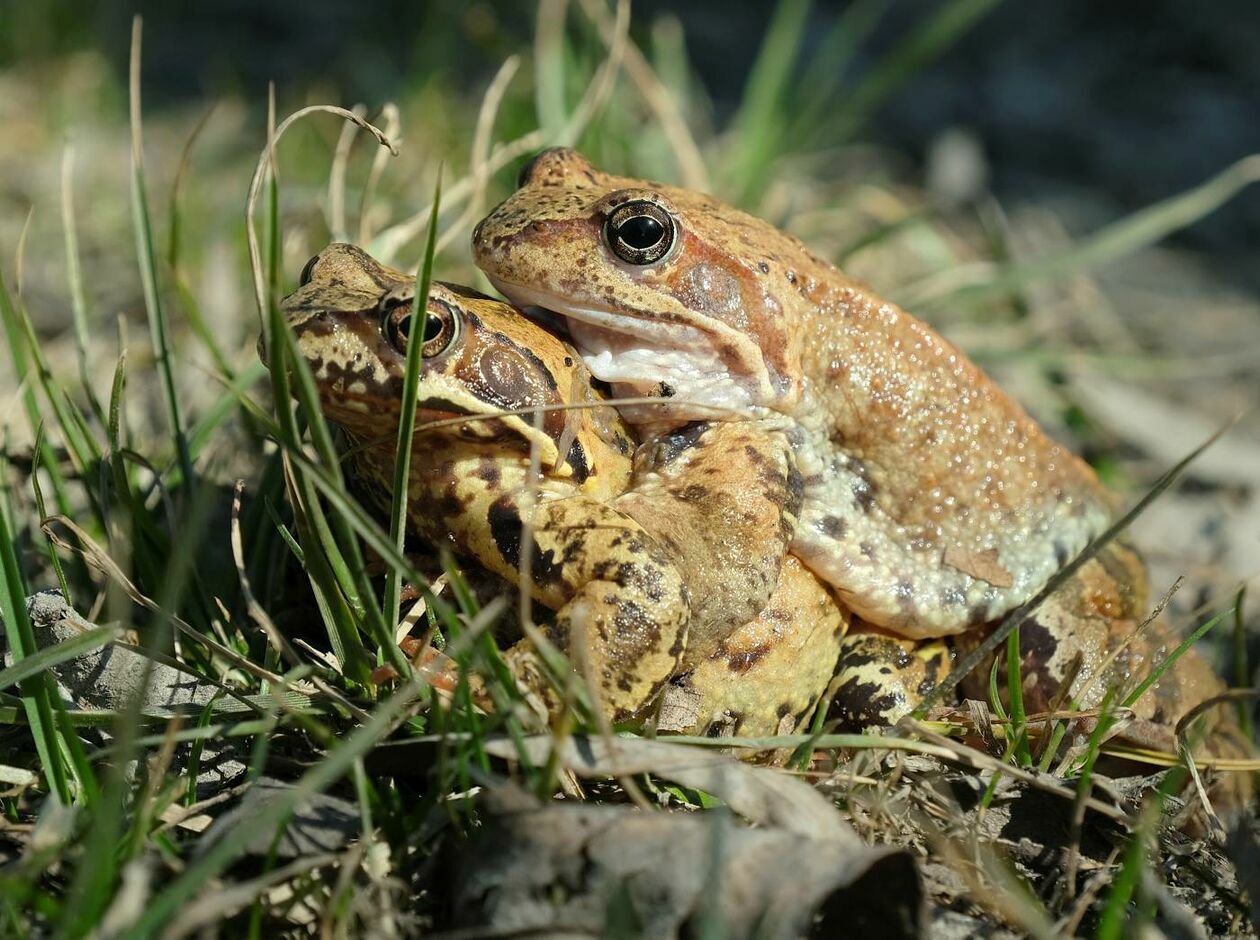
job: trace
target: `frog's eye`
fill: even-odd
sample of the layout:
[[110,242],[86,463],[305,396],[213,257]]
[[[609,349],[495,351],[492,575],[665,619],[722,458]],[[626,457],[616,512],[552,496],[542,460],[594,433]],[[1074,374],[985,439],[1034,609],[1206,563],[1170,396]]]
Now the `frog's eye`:
[[302,271],[299,278],[299,287],[304,286],[309,283],[312,277],[314,269],[321,256],[317,254],[309,259]]
[[676,240],[676,226],[672,215],[661,206],[645,200],[636,200],[617,207],[608,217],[605,223],[603,237],[609,249],[620,259],[630,264],[647,265],[659,261],[667,255]]
[[[454,344],[460,333],[460,317],[454,309],[441,302],[434,302],[424,313],[421,356],[426,359],[433,358],[445,352]],[[382,329],[388,341],[400,353],[405,355],[410,341],[413,319],[412,301],[405,300],[387,309],[382,322]]]

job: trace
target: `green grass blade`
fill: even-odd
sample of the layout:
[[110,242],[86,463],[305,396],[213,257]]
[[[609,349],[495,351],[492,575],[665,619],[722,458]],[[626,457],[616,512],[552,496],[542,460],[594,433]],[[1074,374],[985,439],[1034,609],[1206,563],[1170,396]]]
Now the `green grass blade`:
[[544,0],[539,4],[534,47],[535,106],[538,126],[543,130],[547,142],[559,141],[567,122],[567,107],[565,94],[568,47],[565,36],[565,3],[560,0]]
[[1123,862],[1111,883],[1111,888],[1101,914],[1095,936],[1096,940],[1120,940],[1124,937],[1142,935],[1128,912],[1128,908],[1140,880],[1142,871],[1147,862],[1147,843],[1154,820],[1158,815],[1149,809],[1139,818],[1139,825],[1130,835]]
[[[39,522],[42,526],[42,521],[48,517],[47,507],[39,477],[42,461],[42,454],[46,448],[42,424],[37,433],[36,443],[33,449],[33,460],[30,480]],[[61,594],[69,602],[73,599],[61,560],[54,545],[44,535],[43,540],[47,557],[56,577]],[[84,570],[81,574],[86,575]]]
[[227,833],[206,852],[190,864],[175,880],[152,899],[137,922],[120,937],[136,940],[152,936],[200,890],[239,855],[260,831],[266,831],[281,825],[301,803],[324,791],[351,771],[356,762],[386,736],[413,702],[421,688],[419,680],[409,680],[402,688],[376,709],[370,721],[355,731],[349,738],[332,748],[326,758],[305,773],[291,790],[262,807],[248,822]]
[[924,17],[901,42],[875,65],[830,121],[827,129],[829,142],[833,145],[847,141],[860,128],[875,109],[909,81],[921,74],[922,70],[952,45],[1001,0],[952,0],[930,17]]
[[[46,673],[38,672],[21,681],[21,697],[43,772],[53,792],[65,806],[71,805],[73,797],[68,770],[63,760],[63,747],[55,720],[53,703],[56,692]],[[6,515],[0,512],[0,588],[0,616],[3,620],[9,649],[17,667],[24,660],[37,654],[38,648],[25,605],[26,590]],[[8,470],[0,463],[0,469]]]
[[[1234,630],[1233,634],[1234,660],[1234,670],[1233,683],[1235,688],[1246,689],[1251,683],[1251,672],[1248,664],[1247,647],[1247,632],[1244,614],[1246,595],[1245,583],[1237,592],[1234,608]],[[1239,702],[1238,707],[1239,723],[1247,740],[1254,740],[1253,702]]]
[[[215,110],[213,103],[203,114],[186,139],[182,148],[174,179],[171,186],[168,208],[168,223],[167,266],[178,280],[183,243],[182,236],[182,214],[180,208],[180,198],[183,183],[190,165],[193,148]],[[208,348],[213,356],[219,361],[217,344],[211,343]]]
[[1009,704],[1010,736],[1010,746],[1016,760],[1021,767],[1028,767],[1031,763],[1027,731],[1022,682],[1022,662],[1020,642],[1020,627],[1016,624],[1007,638],[1007,687]]
[[236,408],[240,392],[253,387],[267,374],[267,367],[262,362],[255,362],[243,369],[240,374],[224,373],[230,387],[210,406],[193,426],[189,434],[189,449],[194,461],[221,429],[223,424]]
[[1077,783],[1073,825],[1074,831],[1083,819],[1084,807],[1092,789],[1092,775],[1094,767],[1101,752],[1101,747],[1109,732],[1116,722],[1115,707],[1116,689],[1107,689],[1098,711],[1098,717],[1088,739]]
[[146,507],[144,494],[137,492],[131,470],[123,407],[128,375],[126,354],[117,359],[111,386],[106,430],[109,449],[108,460],[103,461],[102,489],[106,475],[111,488],[108,495],[100,496],[100,504],[114,516],[115,526],[105,529],[113,534],[118,521],[125,520],[129,526],[125,542],[138,583],[146,590],[155,590],[164,583],[163,575],[171,553],[171,541],[152,512]]
[[140,95],[141,18],[137,15],[133,21],[130,73],[130,105],[132,140],[131,183],[131,202],[135,240],[146,311],[157,369],[163,391],[168,421],[185,484],[191,487],[195,482],[173,371],[167,320],[157,282],[156,261],[144,171]]
[[284,523],[271,500],[267,500],[266,505],[267,512],[275,528],[282,540],[289,548],[297,562],[301,565],[305,565],[305,559],[304,552],[299,542],[293,535],[288,526]]
[[370,591],[361,589],[361,576],[365,566],[358,554],[358,544],[348,533],[344,522],[335,510],[331,513],[326,512],[315,495],[308,487],[308,497],[304,504],[304,518],[308,534],[317,539],[329,568],[335,579],[340,591],[353,611],[355,619],[364,622],[373,606],[373,598]]
[[991,664],[988,685],[989,705],[994,714],[1002,721],[1009,721],[1008,716],[1000,696],[998,677],[999,673],[1000,659],[995,656]]
[[124,349],[116,361],[112,379],[106,430],[111,453],[120,453],[124,446],[123,406],[127,375],[126,354]]
[[315,504],[318,498],[310,487],[304,481],[300,486],[303,493],[302,505],[294,504],[294,516],[300,545],[310,546],[310,550],[302,550],[303,564],[307,571],[315,602],[327,631],[331,647],[344,674],[356,683],[367,684],[369,671],[368,662],[353,612],[341,589],[345,578],[339,576],[305,510],[305,506]]
[[[348,677],[359,683],[366,682],[368,669],[363,648],[349,611],[342,601],[338,579],[326,558],[324,550],[307,516],[307,506],[313,506],[318,511],[318,499],[309,482],[309,475],[299,466],[293,472],[291,481],[296,492],[289,492],[303,560],[328,635],[342,669]],[[273,435],[292,463],[303,450],[302,440],[291,404],[288,362],[292,354],[290,344],[284,340],[287,333],[278,305],[271,303],[268,312],[270,337],[269,365],[277,418],[272,429]],[[340,489],[343,484],[338,474],[333,475],[333,486]],[[242,388],[240,401],[248,402]]]
[[812,141],[816,141],[829,125],[828,112],[833,109],[845,76],[845,71],[857,51],[877,26],[890,6],[890,0],[857,0],[836,16],[836,22],[821,41],[795,90],[788,112],[791,116],[787,135],[793,147],[799,148]]
[[101,421],[104,415],[92,387],[89,362],[90,328],[86,297],[83,287],[73,197],[73,148],[67,144],[62,159],[62,215],[67,278],[70,292],[76,356],[83,391],[96,418]]
[[[42,507],[43,495],[37,477],[40,466],[45,469],[53,488],[53,494],[59,511],[64,514],[70,514],[71,506],[66,481],[55,455],[43,431],[43,424],[32,384],[29,380],[29,367],[27,355],[27,338],[29,334],[9,294],[3,275],[0,270],[0,322],[3,326],[17,387],[21,390],[20,397],[30,428],[35,434],[35,466],[31,472],[41,515],[45,514]],[[87,570],[81,560],[76,560],[73,565],[83,584],[87,582]],[[16,530],[16,520],[10,515],[9,524]],[[55,550],[48,545],[50,556],[55,557]],[[2,452],[8,453],[7,445]]]
[[1122,702],[1124,707],[1132,707],[1152,685],[1156,683],[1162,676],[1191,646],[1215,627],[1233,612],[1232,608],[1217,615],[1204,623],[1187,637],[1145,677],[1142,681]]
[[1149,246],[1209,215],[1250,185],[1260,180],[1260,155],[1253,155],[1239,161],[1200,185],[1105,226],[1089,236],[1058,252],[1025,262],[1003,266],[994,274],[985,274],[983,282],[951,286],[943,290],[933,289],[930,284],[897,297],[899,302],[914,306],[930,303],[971,303],[1019,290],[1039,281],[1095,268]]
[[1053,724],[1052,729],[1041,749],[1042,753],[1036,769],[1041,773],[1047,773],[1054,759],[1058,755],[1060,746],[1069,726],[1069,721],[1056,720]]
[[66,744],[66,754],[79,789],[80,802],[86,807],[94,808],[100,804],[101,792],[95,772],[90,763],[72,720],[70,712],[61,702],[55,702],[55,717],[62,742]]
[[[67,409],[64,395],[53,375],[29,316],[12,301],[2,275],[0,275],[0,319],[3,319],[12,357],[19,381],[26,382],[29,378],[30,366],[34,367],[36,383],[57,420],[57,424],[76,469],[83,476],[100,456],[99,448],[91,437],[80,432],[80,426]],[[23,394],[28,420],[33,430],[38,427],[43,419],[32,389],[28,386]],[[53,456],[50,451],[45,457],[50,469],[54,464]]]
[[[101,456],[102,452],[87,417],[72,398],[69,390],[57,383],[49,370],[46,380],[49,395],[60,424],[60,429],[68,440],[81,442],[75,446],[81,448],[79,460],[91,461],[86,466],[95,467]],[[42,366],[41,374],[45,373]]]
[[875,224],[858,236],[849,244],[836,251],[832,259],[836,265],[842,267],[857,254],[865,249],[882,244],[904,230],[915,229],[933,221],[938,214],[936,207],[924,206],[924,207],[907,211],[903,215],[881,224]]
[[[354,607],[356,616],[364,620],[366,630],[378,645],[380,655],[402,675],[410,674],[410,665],[399,649],[381,611],[374,602],[359,544],[354,535],[354,527],[338,508],[326,516],[312,492],[304,505],[310,523],[324,550],[324,554],[341,590]],[[323,464],[341,492],[346,488],[340,472],[340,459],[320,408],[318,391],[309,368],[297,349],[295,338],[284,322],[278,306],[274,304],[272,335],[278,346],[283,346],[285,358],[297,383],[290,387],[308,418],[310,435]],[[292,459],[301,449],[300,438],[290,434],[285,443]],[[278,409],[283,413],[289,410],[287,403]],[[304,543],[310,560],[310,547]]]
[[[368,633],[382,649],[382,654],[404,675],[408,667],[407,660],[398,649],[381,610],[376,606],[359,543],[354,536],[354,527],[335,504],[326,514],[307,478],[299,482],[306,490],[304,505],[307,533],[314,537],[323,551],[323,562],[358,619],[363,621]],[[340,473],[340,459],[319,406],[319,396],[307,365],[297,352],[294,336],[287,328],[281,328],[281,340],[287,347],[297,380],[297,400],[310,420],[309,429],[324,466],[329,467],[331,479],[344,491],[345,485]],[[354,643],[360,657],[365,654],[356,633]],[[307,545],[307,558],[312,557]]]
[[[390,537],[400,553],[404,550],[408,504],[408,494],[415,420],[418,407],[419,378],[422,366],[423,335],[436,241],[441,190],[441,175],[439,171],[434,193],[424,256],[418,274],[411,315],[412,333],[409,337],[399,422],[390,517]],[[396,619],[400,604],[402,572],[391,567],[387,572],[382,613],[390,624]]]
[[797,59],[797,54],[811,10],[810,0],[779,0],[745,87],[740,107],[732,123],[735,144],[729,148],[730,161],[722,175],[736,203],[746,204],[755,199],[764,186],[768,166],[784,148],[784,105],[787,90]]

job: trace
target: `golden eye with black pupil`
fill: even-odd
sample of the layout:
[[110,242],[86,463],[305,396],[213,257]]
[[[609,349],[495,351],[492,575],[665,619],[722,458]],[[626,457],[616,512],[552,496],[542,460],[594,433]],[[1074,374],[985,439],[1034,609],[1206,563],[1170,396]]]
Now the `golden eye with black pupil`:
[[320,256],[316,255],[309,259],[302,271],[299,278],[299,287],[304,286],[309,283],[312,277],[315,266],[319,260]]
[[[434,358],[449,349],[458,337],[460,330],[460,319],[455,310],[439,302],[424,313],[421,355],[426,359]],[[388,341],[401,354],[406,354],[410,338],[413,314],[411,301],[403,300],[387,308],[382,321],[382,329]]]
[[647,265],[659,261],[667,255],[676,240],[676,225],[671,214],[662,207],[648,200],[636,200],[617,207],[609,215],[604,226],[603,235],[606,245],[621,260],[633,265]]

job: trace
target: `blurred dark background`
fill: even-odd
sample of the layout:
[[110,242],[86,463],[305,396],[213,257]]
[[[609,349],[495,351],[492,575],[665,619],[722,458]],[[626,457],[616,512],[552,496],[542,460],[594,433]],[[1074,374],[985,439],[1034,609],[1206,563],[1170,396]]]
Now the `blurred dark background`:
[[[1260,4],[1254,0],[1142,0],[1046,0],[1033,4],[1008,0],[984,14],[967,34],[871,115],[859,138],[892,145],[917,161],[943,129],[963,128],[978,137],[991,163],[997,197],[1042,197],[1057,190],[1098,190],[1116,211],[1129,211],[1191,186],[1260,147]],[[318,84],[354,100],[381,101],[421,74],[441,73],[451,84],[473,87],[485,81],[506,55],[530,46],[536,7],[528,2],[420,2],[397,0],[360,4],[310,0],[216,0],[191,4],[0,0],[0,65],[56,57],[80,47],[102,48],[120,75],[125,72],[131,15],[139,10],[145,17],[144,77],[147,108],[228,94],[261,102],[267,81],[275,79],[282,92]],[[636,37],[643,40],[658,16],[675,16],[682,24],[691,61],[711,97],[717,125],[735,108],[775,5],[762,2],[637,0],[633,7]],[[1186,243],[1226,251],[1260,235],[1260,193],[1248,192],[1180,236]],[[848,67],[857,77],[942,2],[892,0],[877,5],[878,24]],[[819,37],[852,3],[820,0],[812,10],[809,36]]]

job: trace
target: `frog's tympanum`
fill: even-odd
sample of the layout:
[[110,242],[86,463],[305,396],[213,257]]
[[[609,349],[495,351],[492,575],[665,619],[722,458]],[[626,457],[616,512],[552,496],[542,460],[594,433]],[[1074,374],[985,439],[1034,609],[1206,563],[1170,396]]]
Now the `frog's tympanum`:
[[[938,647],[918,648],[905,640],[983,632],[985,626],[1027,599],[1111,522],[1114,504],[1089,467],[1054,440],[962,353],[926,325],[820,259],[797,240],[764,222],[695,191],[603,173],[571,149],[542,152],[521,170],[517,191],[479,223],[473,237],[474,258],[497,288],[516,304],[561,316],[590,371],[621,397],[641,400],[619,407],[647,446],[699,421],[738,423],[765,454],[786,452],[802,482],[802,499],[790,543],[793,554],[836,589],[843,603],[871,627],[850,639],[840,678],[837,712],[854,723],[902,714],[918,689],[887,679],[899,669],[928,683],[944,665]],[[1115,542],[1050,599],[1021,632],[1029,707],[1062,703],[1097,704],[1111,681],[1143,674],[1170,649],[1165,632],[1150,630],[1108,659],[1142,618],[1146,600],[1143,564],[1130,548]],[[1139,714],[1165,729],[1192,705],[1222,688],[1201,659],[1186,655],[1138,705]],[[1071,695],[1061,694],[1062,679],[1072,676]]]
[[[812,709],[833,673],[846,622],[829,591],[793,558],[782,565],[781,578],[766,585],[769,601],[761,610],[726,611],[706,622],[738,620],[721,632],[689,629],[696,612],[721,608],[729,591],[722,586],[749,569],[749,557],[773,557],[776,578],[793,522],[785,462],[753,472],[743,427],[729,423],[699,425],[660,441],[632,458],[634,444],[616,410],[604,404],[573,349],[503,302],[453,284],[433,284],[426,310],[413,322],[414,279],[380,264],[355,247],[336,243],[311,260],[299,288],[282,303],[302,355],[316,379],[325,416],[344,429],[355,476],[363,490],[388,506],[408,343],[423,342],[416,431],[409,484],[409,526],[431,543],[448,546],[516,585],[524,569],[535,601],[556,612],[550,637],[580,663],[585,662],[610,717],[629,718],[655,699],[670,679],[674,730],[705,730],[716,721],[726,731],[760,735],[791,728]],[[540,678],[523,643],[512,650],[519,675]],[[694,556],[726,558],[723,566],[704,574],[689,560]],[[746,528],[771,534],[768,547],[745,538]],[[647,529],[621,508],[623,500],[651,525]]]

